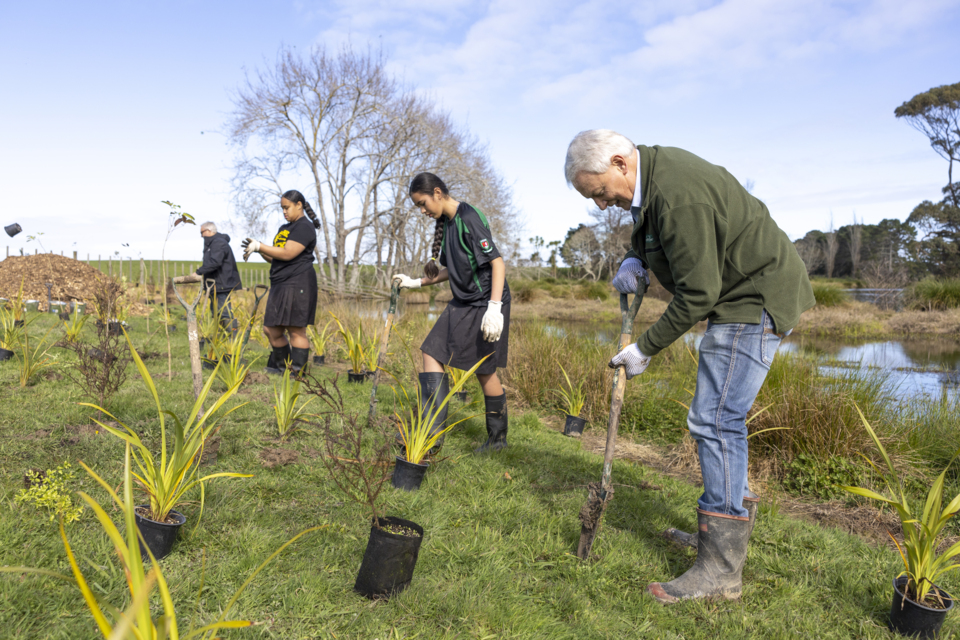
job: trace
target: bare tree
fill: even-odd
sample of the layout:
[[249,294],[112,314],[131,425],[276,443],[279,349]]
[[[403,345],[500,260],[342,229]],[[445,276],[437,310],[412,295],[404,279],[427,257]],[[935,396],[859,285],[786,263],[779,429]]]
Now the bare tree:
[[617,207],[609,207],[604,210],[595,207],[589,212],[589,216],[595,221],[594,229],[602,256],[601,270],[611,277],[616,270],[630,246],[633,221],[628,211]]
[[849,247],[851,258],[851,276],[855,278],[858,277],[859,267],[861,257],[862,241],[862,223],[857,221],[856,215],[854,211],[853,222],[850,228],[849,237]]
[[832,278],[837,252],[839,247],[839,243],[836,231],[834,227],[832,212],[829,230],[824,235],[824,249],[823,247],[826,278]]
[[804,238],[795,242],[795,246],[799,255],[805,266],[808,274],[811,274],[822,266],[824,262],[824,253],[819,242],[808,238]]

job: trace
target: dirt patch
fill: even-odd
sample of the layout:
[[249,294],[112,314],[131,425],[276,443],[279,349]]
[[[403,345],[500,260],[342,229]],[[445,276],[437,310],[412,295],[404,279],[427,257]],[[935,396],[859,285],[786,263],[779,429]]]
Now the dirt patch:
[[221,445],[222,439],[220,435],[216,435],[208,438],[204,445],[200,461],[200,465],[211,465],[216,463],[218,458],[218,453]]
[[25,440],[37,441],[42,440],[49,436],[52,430],[46,429],[41,429],[31,434],[24,436]]
[[241,386],[248,386],[254,384],[266,384],[270,381],[268,377],[265,373],[259,372],[249,372],[243,382]]
[[[31,299],[40,301],[39,310],[48,311],[46,282],[52,283],[50,294],[52,300],[93,302],[97,278],[103,276],[102,272],[80,261],[54,254],[40,254],[31,256],[11,256],[0,262],[0,296],[12,299],[17,295],[22,280],[24,288],[24,299]],[[132,301],[131,314],[144,315],[150,311],[144,304]]]
[[93,424],[86,424],[82,425],[68,425],[64,427],[68,434],[79,436],[91,437],[98,436],[101,428],[99,425]]
[[297,463],[299,456],[298,452],[290,449],[274,448],[265,448],[260,451],[259,457],[262,465],[270,469],[280,466]]

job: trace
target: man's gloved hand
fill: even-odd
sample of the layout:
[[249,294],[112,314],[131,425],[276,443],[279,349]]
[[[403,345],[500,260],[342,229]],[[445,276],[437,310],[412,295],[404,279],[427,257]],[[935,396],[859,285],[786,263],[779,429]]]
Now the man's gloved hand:
[[391,281],[398,282],[401,289],[413,289],[420,288],[422,283],[422,279],[413,279],[404,274],[395,274]]
[[636,258],[631,257],[624,259],[611,283],[618,292],[625,294],[636,293],[637,274],[640,274],[644,279],[649,286],[649,277],[642,265],[642,262]]
[[614,368],[624,364],[627,380],[628,380],[644,372],[650,363],[651,357],[644,355],[639,349],[636,343],[631,343],[612,358],[608,365],[609,367]]
[[244,261],[248,261],[249,257],[254,253],[259,252],[260,248],[260,242],[251,238],[247,238],[240,243],[244,250],[243,255]]
[[482,319],[482,323],[481,327],[484,339],[489,342],[494,342],[498,341],[503,330],[504,320],[501,309],[502,302],[490,300],[487,309]]

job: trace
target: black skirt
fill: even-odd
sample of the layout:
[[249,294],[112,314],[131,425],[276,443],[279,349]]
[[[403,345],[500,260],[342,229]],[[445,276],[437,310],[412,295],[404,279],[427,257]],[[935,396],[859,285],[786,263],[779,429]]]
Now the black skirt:
[[263,322],[264,326],[273,327],[304,327],[314,324],[315,320],[318,295],[318,290],[316,272],[311,269],[282,284],[273,286],[269,293]]
[[483,317],[487,310],[487,306],[474,306],[453,300],[446,307],[421,346],[422,352],[432,357],[442,364],[469,371],[483,356],[491,355],[475,372],[481,374],[494,374],[497,368],[505,368],[507,364],[510,317],[510,302],[504,303],[501,308],[504,319],[503,331],[498,341],[489,343],[484,339],[481,328]]

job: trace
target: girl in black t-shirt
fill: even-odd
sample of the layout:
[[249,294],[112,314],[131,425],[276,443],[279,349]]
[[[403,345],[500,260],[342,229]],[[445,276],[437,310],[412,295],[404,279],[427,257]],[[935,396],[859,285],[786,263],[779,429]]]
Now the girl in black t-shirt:
[[[497,367],[505,367],[507,363],[510,305],[510,292],[505,277],[505,265],[492,238],[488,221],[479,209],[451,198],[443,181],[432,173],[421,173],[414,178],[409,189],[410,198],[422,213],[436,220],[432,256],[424,268],[425,278],[414,279],[400,273],[394,276],[402,288],[413,288],[449,281],[454,298],[446,307],[422,345],[424,373],[419,374],[420,390],[422,402],[439,404],[448,393],[449,385],[443,364],[467,370],[485,356],[491,356],[475,371],[485,397],[487,440],[476,452],[496,451],[505,448],[508,424],[505,394],[496,372]],[[446,405],[440,412],[433,427],[434,432],[441,429],[446,418]]]
[[281,207],[287,223],[281,226],[270,245],[248,238],[241,243],[244,248],[244,262],[255,252],[260,253],[266,261],[271,263],[270,274],[271,287],[264,316],[264,331],[273,349],[266,367],[266,373],[281,374],[289,358],[294,373],[299,373],[307,362],[310,347],[305,328],[314,323],[318,293],[317,278],[313,265],[316,242],[316,230],[321,225],[309,204],[301,193],[292,189],[281,196]]

